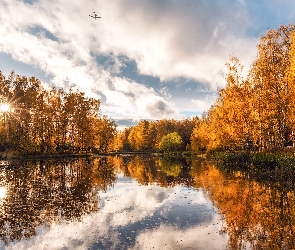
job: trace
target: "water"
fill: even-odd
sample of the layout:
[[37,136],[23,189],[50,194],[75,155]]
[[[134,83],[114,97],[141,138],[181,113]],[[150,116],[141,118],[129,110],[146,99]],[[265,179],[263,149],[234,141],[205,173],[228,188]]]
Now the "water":
[[[293,249],[295,240],[293,232],[295,215],[294,188],[292,175],[279,172],[264,174],[263,179],[256,171],[234,170],[217,167],[203,160],[187,160],[175,161],[147,156],[118,156],[92,159],[73,159],[19,162],[7,162],[0,166],[0,249]],[[284,182],[279,178],[283,176]]]

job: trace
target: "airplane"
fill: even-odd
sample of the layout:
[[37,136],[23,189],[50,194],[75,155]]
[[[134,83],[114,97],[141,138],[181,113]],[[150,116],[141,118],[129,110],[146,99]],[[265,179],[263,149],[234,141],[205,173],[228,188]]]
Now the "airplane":
[[95,19],[96,21],[96,18],[100,18],[102,17],[98,17],[96,13],[94,12],[93,11],[94,15],[95,16],[88,15],[91,17]]

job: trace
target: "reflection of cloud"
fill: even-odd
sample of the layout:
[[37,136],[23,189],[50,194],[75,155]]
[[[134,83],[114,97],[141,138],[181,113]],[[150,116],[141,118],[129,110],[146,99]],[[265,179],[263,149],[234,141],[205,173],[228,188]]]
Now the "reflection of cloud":
[[[164,247],[172,245],[188,247],[196,245],[203,247],[206,240],[210,241],[209,246],[215,247],[213,239],[220,241],[219,246],[227,240],[216,233],[220,228],[218,223],[220,218],[215,214],[216,212],[208,202],[201,191],[192,191],[179,186],[167,189],[160,187],[151,185],[147,186],[141,186],[131,179],[125,178],[121,176],[113,188],[104,193],[100,193],[100,210],[90,215],[86,215],[79,221],[67,223],[63,222],[54,224],[49,228],[44,226],[40,226],[37,231],[37,235],[32,237],[28,240],[23,240],[10,243],[7,249],[64,249],[122,249],[126,247],[126,243],[131,249],[142,249],[142,246],[151,246],[160,247],[160,249],[172,249]],[[187,205],[188,201],[192,205]]]
[[142,233],[137,236],[136,240],[137,244],[131,249],[161,249],[165,250],[176,249],[208,249],[212,250],[217,249],[226,249],[227,236],[219,233],[221,229],[221,225],[216,223],[218,223],[219,219],[216,215],[210,225],[203,227],[191,228],[183,230],[179,230],[176,228],[169,226],[161,225],[158,229],[151,231]]
[[[165,189],[155,187],[154,186],[152,192],[149,188],[149,186],[142,186],[140,187],[134,182],[126,187],[126,183],[116,185],[116,189],[112,190],[112,192],[104,193],[100,194],[100,197],[105,201],[103,205],[102,210],[112,214],[112,218],[110,218],[110,223],[115,226],[121,226],[126,225],[131,222],[133,223],[153,214],[155,210],[170,200],[173,199],[173,195],[177,189],[165,191],[165,195],[163,200],[163,190]],[[114,201],[115,202],[106,202],[107,199]],[[162,196],[162,199],[159,199],[159,196]]]
[[0,200],[6,197],[7,190],[6,187],[0,187]]

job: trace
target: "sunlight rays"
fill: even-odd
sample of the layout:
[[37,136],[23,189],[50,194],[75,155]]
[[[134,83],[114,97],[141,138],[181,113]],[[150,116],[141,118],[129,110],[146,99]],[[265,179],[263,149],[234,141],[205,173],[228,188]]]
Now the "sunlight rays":
[[6,187],[2,187],[4,186],[0,187],[0,199],[4,199],[6,196],[7,191]]
[[0,108],[1,112],[6,113],[10,111],[10,107],[8,103],[2,103],[0,106]]
[[18,122],[22,127],[23,123],[18,116],[22,111],[26,112],[30,112],[29,110],[24,108],[20,107],[21,104],[18,103],[19,98],[12,97],[9,101],[5,101],[6,98],[1,97],[0,100],[2,99],[2,101],[0,104],[0,116],[1,114],[4,118],[5,123],[7,120],[12,118]]

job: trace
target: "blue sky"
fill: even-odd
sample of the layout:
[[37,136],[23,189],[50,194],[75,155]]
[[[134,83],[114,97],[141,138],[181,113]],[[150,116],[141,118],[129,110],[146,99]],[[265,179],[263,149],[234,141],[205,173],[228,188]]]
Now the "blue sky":
[[[265,33],[267,29],[276,29],[280,24],[295,23],[295,5],[293,0],[226,0],[222,1],[218,0],[91,0],[0,0],[0,68],[7,76],[13,69],[17,74],[37,77],[45,84],[65,88],[72,86],[85,92],[88,96],[100,98],[102,113],[115,120],[120,127],[132,125],[141,119],[150,120],[168,118],[179,119],[199,115],[213,104],[217,96],[217,89],[225,86],[226,63],[231,55],[236,55],[244,66],[246,72],[255,58],[259,37]],[[103,18],[95,20],[88,16],[94,12]]]

